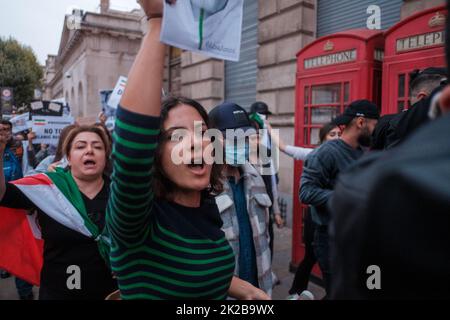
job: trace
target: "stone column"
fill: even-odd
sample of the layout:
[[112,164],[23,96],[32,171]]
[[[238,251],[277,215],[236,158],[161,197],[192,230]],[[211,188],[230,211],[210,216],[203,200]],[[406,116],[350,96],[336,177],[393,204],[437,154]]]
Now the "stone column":
[[199,54],[186,51],[182,53],[181,60],[181,77],[182,95],[196,100],[202,104],[207,110],[209,110],[224,100],[224,62],[216,59],[207,57]]
[[[279,129],[281,138],[288,144],[294,144],[295,83],[296,73],[296,54],[306,45],[315,39],[316,31],[316,0],[303,1],[293,0],[275,0],[271,1],[259,0],[259,20],[258,41],[259,45],[258,56],[257,99],[266,102],[273,114],[269,119],[273,127]],[[290,225],[292,208],[293,166],[293,160],[283,154],[280,158],[280,169],[279,173],[280,181],[280,194],[287,204],[287,213],[288,225]]]

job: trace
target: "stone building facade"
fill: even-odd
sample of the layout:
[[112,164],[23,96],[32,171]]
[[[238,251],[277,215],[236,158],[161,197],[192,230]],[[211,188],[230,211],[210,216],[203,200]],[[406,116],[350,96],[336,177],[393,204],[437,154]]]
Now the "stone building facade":
[[[101,13],[84,13],[80,29],[75,31],[64,26],[60,48],[57,56],[49,56],[46,68],[46,99],[64,97],[69,103],[75,116],[92,121],[100,109],[98,91],[104,89],[112,89],[118,77],[128,73],[146,29],[146,22],[142,12],[137,11],[129,13],[115,12],[109,9],[109,1],[101,0]],[[246,28],[256,28],[257,38],[255,45],[254,77],[256,82],[256,86],[252,99],[266,102],[274,115],[269,119],[274,128],[280,129],[280,135],[287,144],[294,144],[295,83],[296,75],[296,54],[306,45],[316,39],[318,18],[318,0],[244,0],[256,5],[251,7],[247,2],[246,10],[257,10],[254,23],[250,22]],[[209,110],[226,99],[227,62],[174,48],[168,48],[165,72],[164,90],[169,93],[184,95],[197,100]],[[289,226],[292,216],[293,180],[293,160],[281,154],[279,175],[282,206],[286,210]],[[445,3],[445,0],[404,0],[398,18],[402,19],[418,11]],[[373,5],[382,1],[372,0]],[[253,12],[244,12],[244,17]],[[242,107],[249,108],[249,104]]]
[[81,14],[78,21],[72,22],[73,16],[66,16],[62,33],[59,50],[57,56],[48,56],[46,63],[44,99],[59,99],[64,98],[69,105],[73,116],[83,123],[93,122],[101,109],[99,91],[113,88],[120,75],[127,75],[138,51],[142,37],[141,12],[136,10],[130,13],[109,10],[108,6],[104,6],[105,1],[102,1],[101,13],[87,12]]

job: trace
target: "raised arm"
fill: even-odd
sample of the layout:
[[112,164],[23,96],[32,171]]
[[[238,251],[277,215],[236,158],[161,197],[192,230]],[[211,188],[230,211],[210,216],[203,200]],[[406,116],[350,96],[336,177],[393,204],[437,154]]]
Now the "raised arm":
[[[161,18],[151,18],[148,23],[149,30],[143,40],[141,48],[129,73],[126,87],[121,102],[121,106],[126,109],[133,112],[145,115],[156,116],[160,116],[160,108],[163,71],[164,66],[165,46],[159,41],[161,25]],[[148,15],[162,12],[162,0],[147,0],[141,1],[143,7]]]
[[315,149],[310,148],[296,147],[297,146],[286,145],[285,143],[278,134],[272,134],[272,130],[273,130],[270,124],[266,121],[265,122],[265,126],[267,127],[268,131],[271,136],[273,144],[277,146],[283,152],[287,155],[295,159],[296,160],[300,160],[304,161],[309,153],[313,151]]
[[[161,18],[152,18],[149,22],[149,30],[143,41],[139,52],[129,74],[126,88],[116,115],[116,124],[113,136],[114,140],[113,155],[113,173],[106,222],[113,241],[113,245],[129,247],[141,244],[145,240],[149,230],[153,200],[152,180],[153,164],[158,140],[160,121],[159,117],[165,48],[159,41]],[[147,14],[152,15],[162,12],[162,0],[148,0],[141,3]]]

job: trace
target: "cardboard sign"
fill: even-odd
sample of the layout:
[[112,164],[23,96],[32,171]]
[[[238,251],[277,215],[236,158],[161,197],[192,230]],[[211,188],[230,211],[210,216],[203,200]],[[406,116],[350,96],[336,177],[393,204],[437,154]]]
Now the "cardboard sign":
[[74,123],[74,117],[65,117],[43,116],[33,116],[32,121],[32,131],[36,133],[36,138],[33,142],[37,144],[42,143],[52,145],[57,145],[62,129],[69,125]]
[[178,1],[174,4],[170,5],[164,2],[164,12],[161,35],[161,41],[167,44],[183,49],[203,54],[225,60],[238,61],[240,52],[243,11],[243,0],[188,0],[184,1]]
[[117,109],[118,106],[122,97],[127,82],[127,78],[123,76],[120,76],[118,81],[113,91],[110,96],[107,104],[110,108]]
[[12,133],[15,134],[19,132],[24,131],[30,128],[29,126],[28,128],[29,114],[30,113],[25,113],[14,117],[9,120],[12,124]]

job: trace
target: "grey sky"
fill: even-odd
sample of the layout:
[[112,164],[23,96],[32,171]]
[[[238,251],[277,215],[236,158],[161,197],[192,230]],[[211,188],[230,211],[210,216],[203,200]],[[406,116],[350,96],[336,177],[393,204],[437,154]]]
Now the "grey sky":
[[[65,14],[71,11],[71,8],[76,7],[86,11],[98,12],[99,8],[100,0],[0,0],[0,37],[12,37],[18,40],[22,44],[30,46],[36,54],[40,63],[44,64],[48,54],[56,54],[58,50]],[[136,0],[111,0],[111,8],[128,11],[138,7]]]

